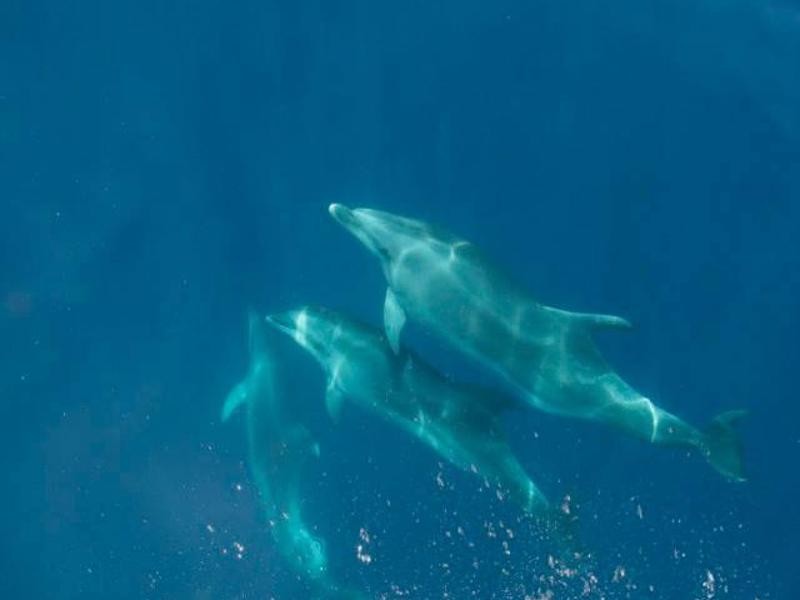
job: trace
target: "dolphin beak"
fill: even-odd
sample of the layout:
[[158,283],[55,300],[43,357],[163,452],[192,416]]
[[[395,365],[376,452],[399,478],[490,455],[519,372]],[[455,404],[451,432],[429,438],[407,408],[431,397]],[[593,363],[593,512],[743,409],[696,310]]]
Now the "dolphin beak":
[[266,322],[280,331],[288,334],[293,335],[296,327],[296,323],[294,317],[291,312],[278,313],[280,314],[269,315],[265,317]]
[[372,252],[378,253],[380,246],[375,235],[373,224],[365,215],[366,209],[351,209],[343,205],[334,203],[329,206],[329,212],[335,220]]
[[329,212],[333,218],[347,229],[352,229],[358,222],[353,210],[341,204],[334,203],[329,206]]

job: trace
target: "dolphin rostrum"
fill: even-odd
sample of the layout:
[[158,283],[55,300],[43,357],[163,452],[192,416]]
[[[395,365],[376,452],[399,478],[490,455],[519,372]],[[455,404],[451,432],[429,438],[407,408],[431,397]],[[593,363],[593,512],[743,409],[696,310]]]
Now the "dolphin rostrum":
[[705,430],[699,430],[661,408],[635,390],[610,368],[593,342],[592,333],[599,329],[628,329],[631,324],[617,316],[569,312],[537,303],[516,283],[498,271],[471,243],[420,221],[370,209],[350,209],[337,203],[328,208],[333,217],[379,258],[388,285],[384,309],[385,330],[393,348],[397,348],[400,333],[407,316],[442,337],[446,341],[504,377],[533,406],[550,413],[605,422],[652,443],[699,449],[715,469],[732,480],[744,481],[740,440],[733,426],[743,416],[745,411],[730,411],[717,416]]
[[546,525],[559,525],[553,509],[516,459],[499,427],[498,413],[512,402],[485,389],[455,384],[400,346],[397,355],[379,331],[328,309],[308,306],[267,317],[268,321],[290,336],[319,362],[327,376],[326,404],[333,417],[340,413],[342,401],[347,399],[394,424],[419,439],[447,460],[462,469],[473,471],[498,488],[498,496],[508,495],[526,511],[544,519]]
[[288,409],[281,385],[277,382],[274,358],[263,319],[251,312],[249,316],[249,341],[250,363],[247,375],[227,396],[222,409],[222,420],[226,421],[241,404],[247,405],[246,419],[250,467],[275,544],[283,557],[310,585],[316,598],[323,600],[360,600],[365,597],[355,591],[343,588],[329,578],[327,553],[324,541],[313,533],[302,515],[303,490],[302,483],[309,462],[319,454],[319,448],[304,425]]

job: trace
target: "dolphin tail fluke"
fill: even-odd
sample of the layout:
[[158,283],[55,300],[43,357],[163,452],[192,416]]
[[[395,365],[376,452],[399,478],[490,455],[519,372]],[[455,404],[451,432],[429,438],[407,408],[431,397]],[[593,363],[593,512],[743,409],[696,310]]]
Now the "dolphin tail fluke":
[[742,454],[742,443],[738,432],[735,427],[740,420],[747,414],[747,410],[731,410],[723,413],[714,418],[711,423],[706,429],[703,445],[704,452],[708,461],[719,473],[732,480],[741,482],[746,480],[744,472]]
[[556,560],[561,564],[570,564],[585,554],[585,548],[578,530],[578,520],[575,516],[565,512],[560,508],[552,507],[546,511],[543,517],[544,532],[548,538],[552,558]]

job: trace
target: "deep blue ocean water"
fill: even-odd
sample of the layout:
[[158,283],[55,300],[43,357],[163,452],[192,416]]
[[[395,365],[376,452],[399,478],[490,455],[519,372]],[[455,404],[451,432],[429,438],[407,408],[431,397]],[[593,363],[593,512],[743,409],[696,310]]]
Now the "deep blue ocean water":
[[[459,1],[71,2],[3,0],[0,4],[0,450],[4,476],[0,501],[0,594],[4,598],[306,598],[308,588],[286,567],[267,533],[247,465],[243,422],[219,423],[220,404],[247,366],[246,309],[273,311],[314,301],[380,325],[385,284],[377,264],[326,212],[329,202],[380,208],[439,224],[476,243],[545,303],[571,309],[624,315],[637,325],[631,333],[604,332],[597,340],[616,370],[658,402],[698,425],[730,407],[750,409],[743,428],[749,481],[726,483],[696,456],[639,442],[597,425],[520,410],[504,422],[522,463],[554,500],[569,494],[578,512],[582,536],[595,557],[592,598],[791,599],[798,593],[797,542],[800,531],[800,434],[797,384],[800,324],[800,6],[789,0],[678,0],[670,2]],[[372,597],[454,598],[580,598],[583,586],[567,574],[553,572],[517,512],[403,433],[353,408],[334,426],[323,409],[324,376],[308,358],[287,342],[288,379],[322,445],[318,474],[308,482],[307,515],[328,542],[332,573]],[[413,324],[406,340],[455,379],[494,381]],[[370,535],[368,565],[356,556],[362,528]]]

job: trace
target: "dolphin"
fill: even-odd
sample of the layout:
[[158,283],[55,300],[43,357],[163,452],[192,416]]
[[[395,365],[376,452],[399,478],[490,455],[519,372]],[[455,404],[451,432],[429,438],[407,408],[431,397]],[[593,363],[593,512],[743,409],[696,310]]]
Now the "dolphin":
[[627,384],[606,362],[591,338],[594,331],[603,329],[626,330],[632,325],[619,316],[571,312],[537,303],[520,285],[494,267],[473,244],[423,222],[372,209],[350,209],[340,204],[331,204],[328,212],[378,258],[388,285],[384,307],[385,332],[394,350],[398,348],[400,333],[408,316],[480,363],[495,371],[531,405],[548,413],[603,422],[654,444],[679,446],[699,450],[716,470],[731,480],[744,481],[741,442],[734,426],[746,413],[737,409],[719,415],[702,431],[661,408]]
[[304,424],[294,417],[287,407],[280,383],[276,379],[275,361],[266,335],[267,331],[264,320],[251,311],[248,319],[250,364],[247,375],[227,396],[221,412],[221,419],[226,422],[239,406],[247,405],[246,421],[250,468],[276,547],[284,558],[310,585],[316,598],[323,600],[361,600],[365,598],[359,592],[341,587],[328,575],[328,559],[324,540],[313,533],[302,514],[303,491],[302,484],[309,462],[319,455],[319,447]]
[[548,501],[524,470],[512,452],[499,426],[498,417],[514,401],[485,389],[451,382],[402,346],[396,355],[380,331],[331,310],[313,306],[268,316],[267,321],[286,333],[317,360],[327,375],[326,404],[331,417],[337,420],[345,398],[399,427],[424,443],[449,462],[464,470],[471,470],[498,488],[498,496],[511,498],[528,513],[546,514],[551,510]]

